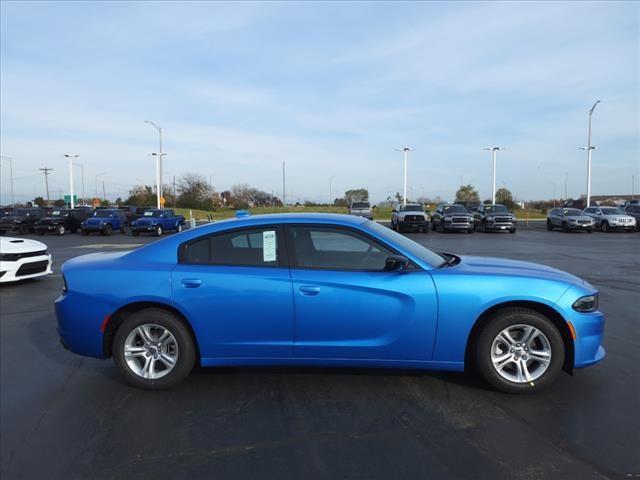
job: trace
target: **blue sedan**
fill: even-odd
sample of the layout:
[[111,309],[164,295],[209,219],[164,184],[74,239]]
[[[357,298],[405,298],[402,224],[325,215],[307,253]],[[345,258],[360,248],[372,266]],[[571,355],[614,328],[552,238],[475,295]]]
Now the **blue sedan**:
[[604,316],[598,309],[598,291],[576,276],[545,266],[510,260],[436,253],[385,227],[360,217],[322,214],[281,214],[238,218],[191,229],[133,251],[84,255],[66,262],[62,268],[65,289],[56,302],[59,335],[65,347],[78,354],[101,358],[112,357],[126,381],[136,387],[150,389],[168,388],[184,380],[196,363],[205,366],[275,365],[390,367],[460,371],[473,367],[491,386],[506,392],[532,392],[550,385],[563,369],[567,372],[599,362],[605,355],[602,343]]

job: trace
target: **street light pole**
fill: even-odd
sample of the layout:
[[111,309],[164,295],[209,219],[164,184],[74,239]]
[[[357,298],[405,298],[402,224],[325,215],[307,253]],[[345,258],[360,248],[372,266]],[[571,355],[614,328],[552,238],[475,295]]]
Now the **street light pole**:
[[85,180],[84,169],[84,165],[79,163],[75,163],[75,165],[80,167],[81,168],[82,182],[82,204],[84,204],[86,203],[85,196]]
[[496,204],[496,159],[497,151],[506,149],[503,147],[493,146],[495,147],[488,147],[483,150],[492,151],[493,171],[492,190],[492,204]]
[[396,149],[394,150],[398,151],[402,151],[404,154],[404,164],[403,185],[403,204],[406,205],[407,201],[407,160],[408,152],[414,150],[413,148],[409,147],[405,147]]
[[162,201],[161,203],[162,193],[161,165],[162,157],[167,154],[159,154],[155,152],[150,155],[156,157],[156,177],[157,199],[157,207],[158,209],[162,208]]
[[74,201],[73,178],[73,158],[77,158],[80,156],[76,154],[74,155],[65,154],[64,157],[68,158],[69,166],[69,171],[70,193],[70,208],[73,209],[74,207]]
[[15,206],[14,197],[13,181],[12,164],[12,157],[10,157],[2,155],[0,158],[8,160],[9,164],[10,178],[10,190],[11,204],[13,208]]
[[162,128],[153,122],[146,120],[144,122],[149,124],[157,130],[159,135],[159,155],[157,158],[157,176],[156,174],[159,195],[158,198],[158,209],[161,208],[160,199],[162,195],[162,159],[163,155],[162,146]]
[[335,177],[336,176],[330,176],[329,179],[329,205],[333,204],[332,203],[332,182]]
[[591,189],[591,173],[592,155],[592,151],[598,148],[591,145],[592,120],[592,116],[595,109],[600,100],[597,100],[589,111],[588,132],[588,144],[586,148],[582,147],[580,148],[588,151],[587,162],[587,185],[586,202],[586,206],[589,207],[590,205]]

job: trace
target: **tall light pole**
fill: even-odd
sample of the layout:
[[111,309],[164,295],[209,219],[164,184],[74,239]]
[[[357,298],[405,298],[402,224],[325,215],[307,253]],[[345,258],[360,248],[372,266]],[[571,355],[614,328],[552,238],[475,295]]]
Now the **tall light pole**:
[[333,204],[332,203],[332,185],[333,179],[337,178],[334,176],[330,176],[329,179],[329,205]]
[[155,153],[150,154],[156,158],[156,178],[157,200],[157,207],[158,209],[162,208],[162,204],[161,200],[162,196],[162,185],[161,170],[162,156],[167,154],[153,152]]
[[82,204],[86,204],[85,195],[85,180],[84,169],[84,165],[79,163],[74,163],[75,166],[77,166],[81,168],[82,182]]
[[568,172],[565,172],[565,202],[568,198]]
[[283,206],[286,206],[285,187],[285,163],[283,160],[282,165],[282,200]]
[[94,198],[99,198],[98,195],[98,178],[106,174],[108,172],[103,172],[96,174],[94,178],[94,190],[95,188],[94,194]]
[[12,164],[12,157],[10,157],[2,155],[0,158],[7,160],[8,160],[9,164],[10,178],[10,190],[11,204],[13,208],[15,206],[14,197],[13,181]]
[[407,201],[407,160],[408,152],[414,150],[413,148],[409,147],[399,148],[394,150],[398,151],[402,151],[404,154],[404,163],[403,186],[403,204],[406,205]]
[[483,150],[492,151],[493,171],[492,190],[492,204],[495,204],[496,200],[496,157],[497,151],[506,149],[504,147],[493,146],[495,147],[488,147]]
[[157,174],[156,174],[158,194],[158,204],[157,208],[160,209],[161,205],[160,199],[162,195],[162,159],[163,155],[162,142],[162,128],[153,122],[145,119],[145,123],[147,123],[153,127],[158,131],[159,137],[159,153],[156,158],[157,162]]
[[600,99],[594,103],[592,107],[589,111],[588,130],[588,143],[587,147],[581,147],[582,150],[587,150],[587,182],[586,203],[587,208],[590,206],[591,188],[591,173],[592,151],[598,148],[591,145],[592,118],[593,113],[598,103],[600,103]]
[[77,158],[80,156],[76,154],[74,155],[65,154],[64,157],[68,158],[69,166],[69,171],[70,193],[70,208],[73,209],[75,205],[74,206],[74,201],[73,178],[73,158]]

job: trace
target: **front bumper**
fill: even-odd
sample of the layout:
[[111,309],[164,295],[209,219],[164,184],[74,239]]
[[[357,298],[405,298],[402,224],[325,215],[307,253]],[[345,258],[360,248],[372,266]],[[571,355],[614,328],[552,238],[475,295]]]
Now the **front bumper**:
[[130,226],[130,231],[135,232],[141,233],[148,232],[153,232],[158,228],[154,225],[142,225],[134,224]]
[[616,222],[613,222],[609,223],[609,228],[613,230],[635,230],[636,228],[636,223],[628,222],[622,223]]
[[403,220],[399,220],[398,222],[398,226],[403,229],[426,229],[428,226],[428,222],[425,220],[409,220],[407,221]]
[[594,224],[593,223],[585,224],[576,224],[568,223],[568,228],[572,230],[589,230],[594,228]]
[[498,231],[503,230],[505,231],[510,230],[517,230],[517,222],[492,222],[486,221],[485,226],[486,230]]
[[105,223],[106,224],[92,225],[94,224],[86,225],[86,224],[81,227],[82,230],[86,232],[100,232],[104,230],[107,224]]
[[473,223],[472,225],[471,221],[467,222],[450,222],[445,221],[444,224],[444,228],[447,230],[469,230],[473,228]]
[[7,262],[0,261],[0,283],[6,283],[44,276],[52,273],[52,258],[50,254],[23,258],[17,261]]
[[34,225],[34,231],[37,232],[53,232],[57,229],[57,225],[51,224],[47,224],[43,225]]

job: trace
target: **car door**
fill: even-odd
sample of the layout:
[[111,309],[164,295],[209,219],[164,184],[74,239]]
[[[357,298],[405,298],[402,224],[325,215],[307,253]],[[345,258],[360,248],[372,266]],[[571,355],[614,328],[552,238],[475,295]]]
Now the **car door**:
[[287,227],[287,241],[294,298],[295,320],[294,356],[301,358],[369,359],[427,360],[431,357],[437,321],[437,298],[431,275],[416,266],[402,271],[384,271],[386,258],[396,252],[363,233],[345,227],[314,225],[292,225]]
[[186,315],[196,332],[203,357],[288,357],[292,356],[294,323],[292,287],[280,227],[271,226],[245,228],[202,236],[180,245],[179,261],[172,273],[172,289],[174,302]]
[[551,221],[553,225],[553,226],[557,227],[561,226],[562,220],[562,215],[561,210],[557,209],[553,209],[551,212]]

